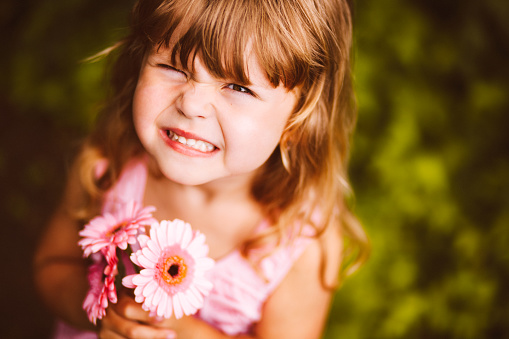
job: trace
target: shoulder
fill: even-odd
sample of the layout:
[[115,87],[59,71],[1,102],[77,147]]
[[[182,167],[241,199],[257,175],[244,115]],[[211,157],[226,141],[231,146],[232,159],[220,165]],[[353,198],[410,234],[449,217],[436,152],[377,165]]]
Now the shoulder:
[[337,285],[337,281],[341,264],[343,251],[343,241],[339,226],[336,222],[327,223],[324,229],[320,231],[318,224],[323,226],[321,218],[319,213],[314,213],[311,218],[310,224],[305,225],[300,232],[302,238],[307,239],[305,249],[293,266],[292,271],[298,271],[301,266],[311,266],[320,268],[319,276],[321,277],[323,285],[330,287]]
[[262,320],[257,326],[256,332],[263,338],[273,338],[290,337],[296,339],[320,338],[328,313],[333,291],[324,286],[324,277],[327,284],[331,284],[336,279],[339,268],[339,257],[341,242],[338,232],[328,232],[319,238],[311,238],[303,251],[293,264],[290,270],[281,283],[274,291],[265,304]]
[[292,276],[297,277],[310,275],[319,277],[321,284],[325,287],[335,286],[337,282],[342,256],[343,243],[338,229],[330,227],[318,236],[310,238],[308,244],[303,252],[295,262],[289,273],[290,280]]

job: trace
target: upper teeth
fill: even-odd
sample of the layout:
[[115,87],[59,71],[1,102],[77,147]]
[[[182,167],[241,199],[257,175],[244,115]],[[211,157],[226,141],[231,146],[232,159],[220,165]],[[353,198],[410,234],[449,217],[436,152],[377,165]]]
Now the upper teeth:
[[201,151],[202,152],[210,152],[214,150],[215,146],[207,142],[201,140],[197,140],[189,138],[187,138],[178,135],[172,131],[168,130],[167,134],[169,138],[182,144]]

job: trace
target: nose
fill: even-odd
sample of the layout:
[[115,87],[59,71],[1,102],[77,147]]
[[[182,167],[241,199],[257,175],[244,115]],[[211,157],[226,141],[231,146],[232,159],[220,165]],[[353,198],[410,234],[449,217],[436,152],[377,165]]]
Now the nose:
[[193,80],[189,80],[187,84],[182,89],[176,103],[177,110],[183,115],[189,118],[207,118],[216,112],[214,102],[216,90],[214,85],[207,83],[203,83]]

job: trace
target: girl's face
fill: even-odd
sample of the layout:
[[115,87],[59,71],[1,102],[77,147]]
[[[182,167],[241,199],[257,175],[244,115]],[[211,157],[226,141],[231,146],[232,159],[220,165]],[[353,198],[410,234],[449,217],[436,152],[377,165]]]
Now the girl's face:
[[161,48],[153,51],[146,57],[142,66],[134,97],[133,106],[134,124],[139,138],[148,153],[152,156],[162,173],[171,180],[182,184],[191,185],[203,184],[219,179],[237,176],[251,176],[270,156],[278,144],[284,128],[297,102],[296,91],[289,91],[281,85],[275,89],[269,82],[254,56],[246,54],[250,85],[242,86],[226,79],[220,79],[213,77],[202,64],[200,58],[196,56],[193,73],[182,71],[180,65],[171,64],[170,50]]

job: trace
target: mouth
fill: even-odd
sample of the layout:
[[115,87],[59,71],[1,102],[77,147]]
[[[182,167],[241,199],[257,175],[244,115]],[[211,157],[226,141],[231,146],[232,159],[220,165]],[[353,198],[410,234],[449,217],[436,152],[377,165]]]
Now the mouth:
[[188,136],[188,137],[178,134],[172,130],[165,130],[167,137],[171,140],[179,143],[180,144],[191,148],[204,153],[210,153],[216,150],[217,147],[210,143],[203,140],[195,139]]

